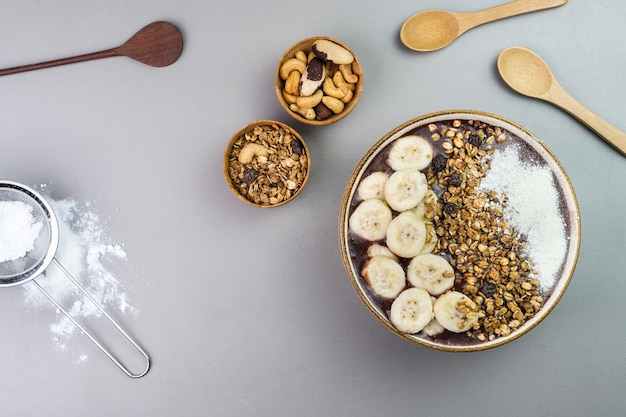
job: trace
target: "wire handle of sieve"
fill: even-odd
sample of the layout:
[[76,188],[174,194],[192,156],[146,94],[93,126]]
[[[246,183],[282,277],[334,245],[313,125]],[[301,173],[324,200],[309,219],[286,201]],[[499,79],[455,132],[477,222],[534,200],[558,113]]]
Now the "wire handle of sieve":
[[125,366],[86,329],[64,308],[59,304],[60,303],[33,278],[32,282],[43,294],[46,298],[54,304],[73,324],[79,328],[82,333],[86,336],[119,368],[128,376],[132,378],[139,378],[145,375],[149,371],[150,365],[150,358],[144,350],[127,333],[84,288],[63,266],[55,257],[53,260],[56,265],[77,288],[89,299],[108,320],[141,355],[145,358],[146,366],[142,372],[138,373],[133,373]]

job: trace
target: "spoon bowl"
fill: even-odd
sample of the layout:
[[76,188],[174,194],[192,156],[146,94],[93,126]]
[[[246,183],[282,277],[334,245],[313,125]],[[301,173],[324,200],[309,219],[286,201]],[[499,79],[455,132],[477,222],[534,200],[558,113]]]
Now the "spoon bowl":
[[565,4],[568,0],[517,0],[494,7],[474,12],[453,12],[441,10],[430,10],[417,13],[405,21],[400,30],[401,41],[409,48],[418,51],[434,51],[447,46],[462,34],[471,29],[482,24],[517,15],[555,7]]
[[458,19],[454,13],[442,10],[429,10],[417,14],[408,19],[402,26],[400,34],[402,42],[412,49],[422,51],[430,51],[440,49],[452,43],[460,34],[460,24]]
[[150,66],[157,67],[161,67],[170,65],[176,61],[181,55],[183,46],[183,39],[182,34],[178,28],[173,24],[165,21],[160,21],[149,24],[140,30],[120,47],[115,48],[119,55],[128,57]]
[[509,86],[517,92],[521,94],[537,98],[544,96],[548,93],[554,81],[554,77],[550,69],[540,57],[530,50],[523,48],[508,48],[501,53],[497,61],[498,70]]
[[573,116],[616,149],[616,150],[626,157],[626,135],[618,129],[596,115],[579,103],[566,92],[557,81],[549,67],[537,54],[527,49],[519,47],[511,47],[501,52],[497,61],[497,67],[502,78],[513,90],[523,95],[543,100],[555,105]]
[[179,29],[171,23],[163,21],[158,21],[149,24],[140,30],[123,44],[117,47],[97,52],[39,63],[21,66],[0,70],[0,76],[69,64],[104,58],[119,56],[125,56],[147,65],[155,67],[162,67],[172,64],[180,57],[183,47],[183,38]]

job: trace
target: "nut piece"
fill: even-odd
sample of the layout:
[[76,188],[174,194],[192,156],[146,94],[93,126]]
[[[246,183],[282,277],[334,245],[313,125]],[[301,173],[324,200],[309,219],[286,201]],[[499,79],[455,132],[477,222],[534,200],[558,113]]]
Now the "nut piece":
[[303,117],[308,120],[314,120],[316,117],[316,113],[314,109],[312,108],[302,108],[300,107],[296,104],[291,104],[289,109],[299,114]]
[[350,64],[340,64],[339,69],[344,78],[347,83],[354,84],[358,82],[358,75],[354,74],[352,70],[352,65]]
[[353,97],[353,91],[349,89],[348,88],[346,95],[340,100],[344,103],[347,103],[351,101]]
[[285,80],[285,85],[284,90],[289,94],[294,95],[298,95],[299,92],[301,75],[299,72],[294,70],[289,75],[286,81]]
[[336,87],[341,88],[346,88],[349,90],[354,90],[355,88],[355,84],[347,82],[344,77],[341,71],[336,71],[333,76],[332,78],[334,83]]
[[314,109],[315,111],[317,120],[318,120],[322,121],[327,119],[333,115],[333,112],[323,103],[319,103]]
[[295,104],[298,97],[297,95],[288,93],[285,88],[284,90],[283,88],[282,94],[285,101],[289,104]]
[[333,82],[332,78],[326,78],[323,83],[323,90],[326,95],[339,99],[343,99],[347,94],[350,90],[346,88],[337,88]]
[[281,66],[279,70],[279,75],[282,80],[286,80],[293,71],[298,71],[301,75],[305,71],[306,63],[296,58],[290,58],[285,61]]
[[248,143],[240,150],[238,157],[239,162],[243,164],[250,163],[255,157],[262,156],[267,157],[269,153],[267,148],[260,144],[254,143]]
[[322,99],[322,103],[327,107],[334,113],[337,114],[342,112],[344,108],[344,103],[340,100],[336,98],[329,96],[324,96]]
[[305,64],[309,63],[308,62],[308,58],[306,53],[303,52],[305,51],[299,50],[295,52],[295,58],[302,61]]
[[324,95],[323,91],[318,89],[315,93],[309,96],[300,96],[296,98],[296,103],[298,107],[303,108],[312,108],[316,106],[321,102]]
[[340,64],[351,64],[354,60],[354,56],[345,48],[329,40],[320,39],[314,42],[312,46],[312,50],[315,55],[324,62],[329,61],[339,65]]
[[314,58],[306,67],[305,71],[302,74],[300,82],[300,96],[311,96],[322,84],[326,74],[326,69],[324,64],[319,58]]

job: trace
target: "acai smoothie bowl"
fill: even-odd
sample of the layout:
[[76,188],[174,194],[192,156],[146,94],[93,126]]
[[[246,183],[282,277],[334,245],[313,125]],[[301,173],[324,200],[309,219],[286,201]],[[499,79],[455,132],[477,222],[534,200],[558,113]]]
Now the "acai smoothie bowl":
[[341,204],[339,236],[342,258],[348,275],[358,295],[370,312],[392,332],[416,344],[443,351],[478,351],[502,345],[520,337],[536,326],[556,305],[568,286],[577,262],[581,238],[579,208],[572,184],[560,163],[544,143],[523,127],[500,116],[478,111],[448,110],[417,117],[393,129],[377,142],[361,159],[349,181]]

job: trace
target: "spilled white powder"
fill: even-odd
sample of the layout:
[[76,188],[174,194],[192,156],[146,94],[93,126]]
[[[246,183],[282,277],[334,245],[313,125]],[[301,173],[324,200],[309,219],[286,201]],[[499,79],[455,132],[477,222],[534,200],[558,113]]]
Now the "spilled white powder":
[[526,237],[527,245],[526,255],[530,257],[537,272],[537,278],[544,289],[553,285],[558,275],[567,251],[566,226],[560,208],[559,194],[551,170],[547,167],[525,162],[521,159],[519,146],[511,145],[501,151],[495,153],[491,160],[491,168],[481,182],[480,188],[485,191],[492,190],[506,198],[507,205],[504,209],[504,218],[510,226]]
[[[80,205],[73,199],[54,200],[46,197],[58,219],[59,227],[59,246],[55,257],[106,311],[117,317],[122,313],[137,314],[137,310],[130,305],[125,289],[112,271],[115,265],[126,261],[127,257],[122,245],[111,242],[98,215],[92,208],[90,203]],[[53,262],[37,280],[73,317],[90,328],[89,321],[102,316],[99,310],[72,284],[61,270]],[[62,312],[58,310],[57,319],[49,325],[51,336],[57,350],[61,351],[66,350],[68,341],[75,335],[82,336],[79,330]],[[47,310],[55,307],[34,285],[24,285],[26,305]],[[78,363],[86,361],[87,356],[82,354]]]
[[2,201],[0,204],[0,262],[11,261],[22,258],[33,249],[36,240],[43,226],[41,222],[36,222],[33,216],[31,206],[21,201]]

